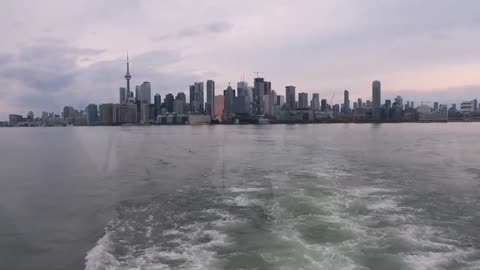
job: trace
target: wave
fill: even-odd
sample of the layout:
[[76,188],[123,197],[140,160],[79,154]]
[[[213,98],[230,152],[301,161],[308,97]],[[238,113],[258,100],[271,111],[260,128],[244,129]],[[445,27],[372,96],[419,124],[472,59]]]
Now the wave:
[[99,270],[101,269],[110,270],[116,269],[120,264],[112,253],[113,253],[113,244],[110,238],[110,234],[108,231],[103,237],[98,240],[97,245],[88,252],[86,257],[86,261],[85,270]]
[[[411,204],[412,195],[386,180],[354,182],[352,173],[330,168],[322,174],[307,170],[272,173],[262,178],[254,179],[259,186],[234,186],[219,194],[192,194],[185,192],[166,209],[153,205],[128,208],[124,210],[127,214],[109,229],[87,256],[86,269],[220,269],[225,268],[248,269],[245,265],[271,269],[350,269],[355,270],[388,268],[403,269],[434,269],[451,268],[474,269],[480,254],[472,245],[466,245],[461,235],[435,224],[435,220],[428,220],[427,213],[422,204]],[[268,186],[273,189],[265,193]]]
[[[207,209],[186,213],[174,213],[164,212],[164,216],[157,213],[160,209],[154,206],[148,207],[128,207],[122,210],[119,217],[108,225],[105,234],[87,254],[86,258],[85,269],[89,270],[120,269],[217,269],[218,260],[216,256],[218,248],[225,247],[232,244],[232,240],[225,231],[224,227],[241,221],[223,209]],[[129,215],[122,215],[125,211]]]

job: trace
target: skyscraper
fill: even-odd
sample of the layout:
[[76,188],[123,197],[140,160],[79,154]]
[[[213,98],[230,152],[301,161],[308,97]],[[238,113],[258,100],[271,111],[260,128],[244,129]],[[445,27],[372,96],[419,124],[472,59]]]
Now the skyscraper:
[[135,99],[136,101],[140,101],[141,91],[141,87],[140,85],[136,85],[135,88]]
[[191,112],[194,113],[199,114],[203,114],[204,112],[204,86],[203,82],[196,82],[194,83],[195,84],[190,86],[190,100]]
[[[404,107],[403,102],[403,98],[401,96],[397,96],[394,100],[395,104],[396,102],[400,108],[403,108]],[[438,108],[438,105],[437,106]]]
[[141,103],[150,104],[151,102],[151,87],[150,82],[144,81],[140,87],[139,97],[138,97]]
[[191,112],[193,112],[193,103],[195,95],[195,85],[190,85],[189,88],[189,103],[191,108],[190,109]]
[[310,107],[311,107],[312,110],[318,110],[316,111],[320,110],[320,103],[319,94],[317,93],[313,93],[313,94]]
[[372,107],[375,109],[377,109],[381,107],[381,82],[376,80],[377,81],[373,81],[372,86]]
[[350,108],[349,91],[347,90],[345,90],[344,93],[344,111],[342,112],[346,113],[350,113],[351,109]]
[[308,109],[308,93],[302,92],[298,94],[299,98],[299,108],[297,109]]
[[237,96],[249,96],[248,89],[248,83],[244,81],[239,81],[241,82],[237,82]]
[[277,104],[280,105],[281,108],[285,103],[285,96],[281,95],[277,95]]
[[275,113],[275,105],[277,105],[277,94],[275,90],[272,90],[269,96],[269,113],[272,115],[276,114]]
[[295,91],[295,86],[286,86],[286,105],[289,110],[295,110],[296,108]]
[[155,94],[154,98],[155,114],[155,119],[160,113],[161,115],[161,95],[157,93],[158,94]]
[[128,97],[127,99],[127,95],[126,88],[124,87],[120,87],[119,90],[119,100],[120,104],[126,104]]
[[267,81],[264,81],[264,91],[263,95],[265,95],[269,96],[272,90],[271,87],[271,82]]
[[48,112],[42,112],[42,121],[45,125],[48,121],[49,116],[48,118]]
[[180,97],[177,95],[173,103],[173,111],[178,114],[182,114],[184,113],[185,101],[180,95]]
[[245,102],[245,106],[246,106],[245,110],[249,112],[247,113],[250,114],[252,113],[252,109],[251,104],[253,99],[251,90],[250,89],[248,86],[248,83],[244,81],[239,81],[241,82],[237,82],[237,96],[244,96],[246,97]]
[[254,115],[259,115],[263,114],[263,97],[265,90],[265,85],[264,78],[255,78],[254,81],[254,88],[252,104],[252,110]]
[[361,108],[363,103],[361,102],[363,102],[361,98],[358,98],[357,103],[359,105],[356,105],[360,108]]
[[96,104],[90,104],[86,107],[87,115],[87,124],[90,125],[95,125],[98,121],[98,108]]
[[165,106],[167,110],[168,113],[173,113],[174,111],[174,96],[170,93],[166,95],[164,99]]
[[439,107],[439,103],[438,102],[434,102],[434,106],[433,110],[436,111],[438,111]]
[[231,86],[229,85],[225,91],[224,89],[224,114],[227,115],[231,113],[232,113],[233,104],[233,100],[235,96],[235,93]]
[[219,95],[215,96],[215,105],[216,103],[215,110],[215,117],[223,115],[224,107],[224,96],[222,95]]
[[326,112],[327,110],[327,101],[326,99],[322,99],[321,101],[321,105],[320,109],[322,112]]
[[478,110],[478,103],[477,99],[475,99],[473,100],[474,106],[474,112],[477,112]]
[[332,108],[333,111],[336,115],[339,114],[340,110],[340,106],[339,104],[335,104]]
[[271,82],[267,81],[264,82],[264,83],[263,110],[263,114],[272,115],[273,109],[273,102],[272,95]]
[[145,102],[142,102],[140,106],[140,123],[146,124],[149,120],[150,112],[149,113],[150,104]]
[[215,82],[212,80],[207,80],[207,96],[206,109],[205,107],[206,114],[211,116],[211,118],[214,118],[215,116]]
[[237,115],[247,115],[251,114],[251,111],[247,105],[247,104],[249,97],[244,95],[240,96],[237,95],[237,96],[233,98],[233,104],[232,102],[231,112]]
[[31,111],[30,110],[27,114],[27,119],[29,122],[33,122],[34,118],[34,113]]
[[390,99],[386,99],[388,100],[385,100],[385,108],[387,109],[391,108],[391,106],[392,104]]
[[113,121],[113,104],[101,104],[99,107],[100,118],[100,122],[105,125],[111,125]]
[[184,101],[186,104],[186,96],[184,92],[181,92],[177,93],[177,94],[175,98],[176,99]]

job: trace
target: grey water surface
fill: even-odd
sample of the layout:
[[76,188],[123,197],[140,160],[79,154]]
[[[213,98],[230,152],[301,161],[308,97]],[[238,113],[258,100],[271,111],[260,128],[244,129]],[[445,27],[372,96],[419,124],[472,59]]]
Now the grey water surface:
[[63,128],[0,128],[0,269],[277,269],[480,269],[480,125],[476,123],[446,123],[440,124],[367,124],[224,126],[81,127]]

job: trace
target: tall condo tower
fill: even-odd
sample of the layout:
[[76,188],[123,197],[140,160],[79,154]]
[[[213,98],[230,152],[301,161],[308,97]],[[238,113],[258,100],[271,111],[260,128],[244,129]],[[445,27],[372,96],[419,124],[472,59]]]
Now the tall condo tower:
[[206,84],[207,88],[207,99],[206,106],[205,111],[206,109],[206,114],[210,115],[213,120],[215,116],[215,99],[214,101],[215,95],[215,82],[212,80],[207,80]]
[[344,113],[348,114],[349,113],[351,112],[350,107],[349,92],[348,90],[344,90]]
[[372,102],[373,108],[377,109],[381,107],[381,82],[377,80],[372,82]]

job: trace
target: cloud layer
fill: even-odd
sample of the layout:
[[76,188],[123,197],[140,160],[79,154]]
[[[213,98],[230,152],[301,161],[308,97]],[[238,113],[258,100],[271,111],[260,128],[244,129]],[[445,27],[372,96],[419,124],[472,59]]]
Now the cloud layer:
[[64,105],[84,106],[90,103],[117,102],[119,87],[124,85],[125,61],[126,50],[130,51],[133,85],[150,80],[154,93],[166,94],[170,92],[187,91],[188,85],[195,81],[216,80],[219,90],[240,79],[243,73],[251,82],[255,71],[262,71],[277,92],[283,93],[285,85],[294,84],[300,91],[315,92],[328,99],[335,93],[340,97],[340,90],[349,89],[353,98],[369,99],[372,80],[380,79],[387,98],[399,94],[409,99],[438,100],[447,103],[480,97],[480,83],[479,18],[480,2],[472,0],[459,1],[447,0],[400,0],[382,1],[326,0],[322,1],[306,0],[224,1],[220,0],[194,1],[189,0],[141,1],[116,0],[67,2],[58,0],[36,1],[19,0],[6,3],[0,12],[0,28],[9,39],[2,40],[0,58],[0,119],[5,119],[9,112],[25,114],[27,110],[42,111],[60,111]]

